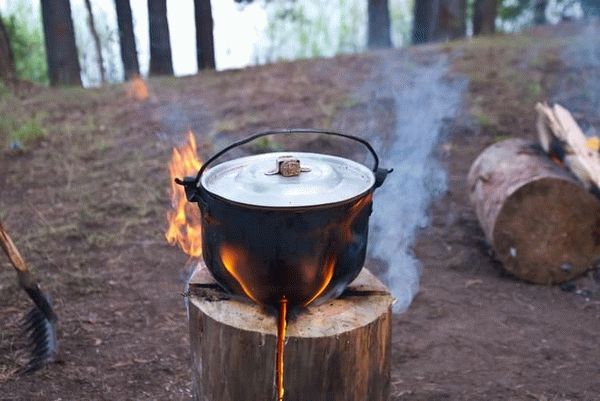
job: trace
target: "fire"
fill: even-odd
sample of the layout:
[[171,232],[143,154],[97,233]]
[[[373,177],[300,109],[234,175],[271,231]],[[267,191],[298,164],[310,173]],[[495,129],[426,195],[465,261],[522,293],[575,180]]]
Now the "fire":
[[197,150],[196,141],[193,132],[190,130],[187,134],[187,141],[183,146],[173,148],[172,158],[169,164],[169,168],[171,185],[171,201],[172,209],[167,212],[168,227],[165,234],[167,241],[172,245],[177,244],[184,252],[192,257],[198,257],[202,254],[200,210],[196,204],[188,202],[185,195],[184,187],[175,183],[175,178],[182,178],[186,176],[195,176],[200,168],[202,164],[197,155]]
[[285,341],[287,326],[287,299],[283,296],[280,301],[278,320],[276,359],[276,374],[277,400],[282,401],[284,400],[284,361]]
[[149,97],[149,91],[147,86],[145,82],[139,75],[134,75],[131,79],[128,84],[127,92],[127,96],[132,99],[139,101],[146,101]]
[[588,148],[594,151],[600,152],[600,137],[595,136],[587,139],[586,144],[587,148]]
[[336,260],[335,256],[335,252],[332,250],[326,257],[324,265],[324,269],[323,273],[324,275],[322,284],[312,297],[304,303],[304,306],[308,306],[310,304],[322,294],[326,289],[329,285],[333,276]]
[[227,271],[235,280],[239,285],[242,290],[247,297],[256,303],[260,305],[260,301],[253,295],[249,285],[246,283],[244,281],[237,271],[236,266],[237,263],[244,263],[244,254],[233,247],[226,244],[222,244],[220,248],[220,255],[223,265]]

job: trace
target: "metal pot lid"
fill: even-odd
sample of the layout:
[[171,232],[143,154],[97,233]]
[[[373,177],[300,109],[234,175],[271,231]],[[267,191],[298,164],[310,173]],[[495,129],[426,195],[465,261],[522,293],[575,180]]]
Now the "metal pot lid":
[[209,169],[202,175],[201,185],[212,194],[237,203],[266,207],[303,207],[330,204],[354,198],[366,192],[375,185],[375,177],[372,171],[362,164],[343,158],[331,155],[300,152],[277,152],[244,157],[221,163]]

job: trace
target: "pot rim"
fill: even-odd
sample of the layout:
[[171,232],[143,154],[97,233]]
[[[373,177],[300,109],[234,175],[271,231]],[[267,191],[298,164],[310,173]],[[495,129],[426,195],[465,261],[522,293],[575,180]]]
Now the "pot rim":
[[[237,206],[249,209],[251,209],[274,212],[279,211],[284,212],[290,212],[294,211],[301,212],[332,208],[355,202],[374,192],[375,187],[373,186],[357,195],[340,201],[302,206],[265,206],[240,202],[223,197],[210,191],[201,185],[199,188],[202,195],[204,193],[220,201]],[[203,202],[207,202],[205,198]]]
[[[233,202],[261,207],[305,207],[339,203],[356,197],[371,189],[375,184],[376,178],[374,173],[362,164],[346,158],[325,153],[297,152],[282,151],[284,152],[270,152],[236,158],[216,165],[205,172],[198,183],[198,187],[215,195]],[[292,159],[299,163],[301,159],[309,164],[308,172],[298,172],[295,176],[289,177],[269,169],[282,157]]]

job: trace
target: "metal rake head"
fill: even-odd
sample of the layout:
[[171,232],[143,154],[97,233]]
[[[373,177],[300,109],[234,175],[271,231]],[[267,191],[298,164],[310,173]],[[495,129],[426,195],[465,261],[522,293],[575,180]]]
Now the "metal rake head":
[[[30,359],[26,365],[19,371],[22,373],[31,373],[56,360],[58,352],[58,345],[56,333],[56,318],[54,314],[45,313],[44,308],[42,308],[36,303],[28,313],[22,318],[23,330],[23,335],[27,336],[27,345],[30,351]],[[49,308],[49,302],[45,299]]]

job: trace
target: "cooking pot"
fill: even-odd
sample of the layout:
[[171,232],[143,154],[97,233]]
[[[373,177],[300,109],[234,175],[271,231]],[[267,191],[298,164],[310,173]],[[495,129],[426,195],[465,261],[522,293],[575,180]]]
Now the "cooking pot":
[[[368,220],[372,210],[372,195],[374,190],[382,184],[390,170],[380,168],[377,154],[368,142],[360,138],[335,132],[310,129],[290,129],[263,132],[227,146],[206,161],[195,178],[189,177],[175,181],[185,187],[187,200],[198,203],[201,215],[203,257],[208,268],[218,283],[228,292],[244,296],[261,305],[277,306],[282,298],[287,299],[289,307],[304,306],[339,296],[360,271],[365,260],[368,232]],[[266,153],[229,160],[213,166],[218,158],[237,147],[268,135],[298,135],[312,133],[340,137],[360,143],[370,152],[374,160],[374,167],[370,169],[360,163],[333,155],[302,152],[282,152]]]

